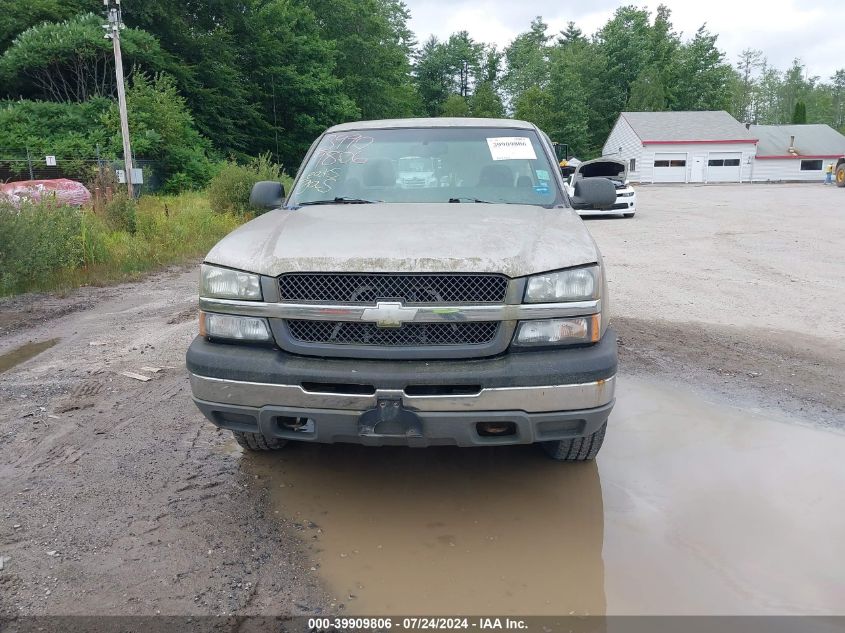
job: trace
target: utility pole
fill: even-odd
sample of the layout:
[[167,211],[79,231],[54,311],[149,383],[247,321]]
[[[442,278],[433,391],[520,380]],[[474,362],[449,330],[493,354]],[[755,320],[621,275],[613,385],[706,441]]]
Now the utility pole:
[[102,0],[107,12],[108,24],[102,26],[106,29],[105,39],[112,39],[115,62],[116,83],[117,87],[124,160],[125,178],[130,198],[134,195],[132,180],[132,159],[124,82],[124,78],[120,40],[120,30],[125,28],[122,21],[121,0]]

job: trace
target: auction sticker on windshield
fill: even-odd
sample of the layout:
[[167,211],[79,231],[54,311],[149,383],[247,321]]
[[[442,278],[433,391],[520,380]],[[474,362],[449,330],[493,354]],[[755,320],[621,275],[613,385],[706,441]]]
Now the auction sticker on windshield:
[[491,154],[493,161],[506,160],[516,160],[520,159],[535,160],[536,156],[534,149],[529,138],[525,137],[497,137],[495,138],[486,138]]

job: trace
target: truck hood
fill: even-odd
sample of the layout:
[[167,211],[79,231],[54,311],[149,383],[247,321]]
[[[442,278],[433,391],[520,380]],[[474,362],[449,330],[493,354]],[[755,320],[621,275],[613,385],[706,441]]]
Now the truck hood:
[[206,257],[206,262],[270,276],[291,272],[435,272],[499,273],[516,277],[595,262],[599,259],[596,245],[580,218],[571,209],[548,209],[537,206],[469,203],[453,204],[390,204],[305,206],[295,210],[278,210],[267,213],[243,225],[219,242]]

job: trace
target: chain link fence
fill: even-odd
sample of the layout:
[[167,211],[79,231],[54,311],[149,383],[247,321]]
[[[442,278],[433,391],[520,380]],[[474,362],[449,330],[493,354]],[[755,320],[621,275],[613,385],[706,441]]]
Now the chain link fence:
[[[0,148],[0,183],[29,180],[47,180],[65,178],[78,181],[92,188],[94,182],[113,181],[119,184],[123,179],[124,165],[123,161],[101,156],[98,151],[94,156],[66,152],[35,151],[27,148]],[[159,161],[135,159],[133,166],[140,171],[141,182],[137,182],[137,170],[133,182],[136,195],[160,192],[164,180],[160,177],[161,165]]]

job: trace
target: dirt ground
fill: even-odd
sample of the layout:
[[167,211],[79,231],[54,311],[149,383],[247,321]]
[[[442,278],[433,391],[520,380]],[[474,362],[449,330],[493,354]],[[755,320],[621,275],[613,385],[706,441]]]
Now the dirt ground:
[[[0,615],[119,614],[491,613],[842,613],[845,513],[835,501],[845,485],[845,348],[845,322],[839,309],[845,292],[845,199],[841,190],[815,185],[641,187],[636,218],[588,221],[608,263],[613,319],[622,339],[619,393],[605,447],[596,463],[569,467],[547,461],[532,446],[507,449],[367,449],[339,446],[299,446],[271,455],[245,455],[226,433],[205,422],[191,402],[183,355],[196,330],[196,267],[173,268],[134,284],[77,290],[62,297],[31,295],[0,302]],[[125,370],[151,378],[144,382],[122,375]]]

